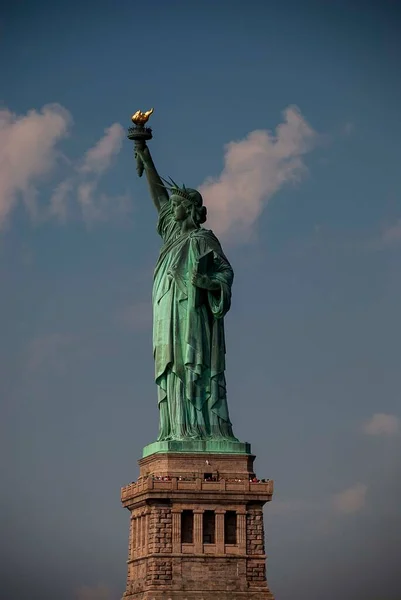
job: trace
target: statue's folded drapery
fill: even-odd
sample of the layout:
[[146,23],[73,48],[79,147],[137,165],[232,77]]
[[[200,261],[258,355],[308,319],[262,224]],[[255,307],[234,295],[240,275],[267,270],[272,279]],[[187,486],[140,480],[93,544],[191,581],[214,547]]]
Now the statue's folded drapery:
[[[155,364],[155,379],[157,384],[160,413],[160,423],[159,440],[208,439],[235,439],[229,417],[226,397],[225,364],[224,316],[230,308],[233,271],[221,248],[219,241],[211,231],[201,228],[183,234],[173,215],[170,202],[166,202],[159,212],[158,231],[164,243],[155,269],[153,291],[153,344]],[[212,271],[207,275],[220,285],[216,291],[199,290],[191,282],[191,275],[197,267],[199,258],[213,251]]]

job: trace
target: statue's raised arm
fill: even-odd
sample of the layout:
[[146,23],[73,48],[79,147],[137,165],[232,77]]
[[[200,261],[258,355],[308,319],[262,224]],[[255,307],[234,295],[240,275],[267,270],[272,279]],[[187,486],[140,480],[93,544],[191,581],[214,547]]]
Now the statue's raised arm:
[[145,170],[150,190],[151,197],[159,213],[164,204],[169,201],[169,195],[157,171],[145,141],[152,139],[152,132],[151,128],[145,126],[154,109],[153,108],[148,111],[144,112],[138,110],[131,118],[134,126],[128,129],[128,138],[134,141],[135,145],[135,157],[137,161],[137,172],[140,178]]
[[169,201],[169,195],[165,186],[162,181],[161,177],[159,175],[155,166],[148,147],[145,142],[135,148],[137,159],[141,160],[147,179],[151,197],[159,213],[164,204]]

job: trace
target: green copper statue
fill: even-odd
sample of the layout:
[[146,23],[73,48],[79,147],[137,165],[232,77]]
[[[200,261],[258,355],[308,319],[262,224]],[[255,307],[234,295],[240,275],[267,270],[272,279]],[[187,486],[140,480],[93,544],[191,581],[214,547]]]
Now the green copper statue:
[[143,128],[145,113],[137,112],[132,119],[140,127],[130,129],[130,139],[134,139],[138,173],[145,171],[153,202],[158,212],[157,230],[163,242],[158,261],[155,268],[153,290],[153,346],[155,365],[155,380],[158,387],[158,399],[160,414],[159,441],[208,440],[212,441],[225,440],[237,441],[233,434],[227,406],[225,371],[224,317],[230,307],[233,270],[225,255],[217,238],[211,231],[200,227],[206,220],[206,211],[201,194],[196,190],[162,180],[156,169],[142,133],[147,132],[146,140],[151,138],[151,130]]

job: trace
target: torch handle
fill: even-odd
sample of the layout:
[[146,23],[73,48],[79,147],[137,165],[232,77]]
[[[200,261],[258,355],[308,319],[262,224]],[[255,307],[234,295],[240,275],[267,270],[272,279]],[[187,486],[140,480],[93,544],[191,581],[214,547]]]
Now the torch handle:
[[144,149],[146,144],[145,141],[141,140],[136,140],[135,143],[135,156],[137,164],[136,169],[137,173],[139,177],[142,177],[144,170],[144,165],[142,160],[140,156],[137,151],[138,150],[142,150]]
[[136,170],[139,177],[142,177],[144,170],[144,166],[142,161],[138,154],[137,156],[136,154],[137,163]]

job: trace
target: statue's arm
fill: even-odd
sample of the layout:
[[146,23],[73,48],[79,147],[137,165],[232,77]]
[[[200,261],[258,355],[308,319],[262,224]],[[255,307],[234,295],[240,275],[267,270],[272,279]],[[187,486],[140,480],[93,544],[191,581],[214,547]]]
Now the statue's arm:
[[[227,260],[223,260],[219,254],[215,252],[214,255],[214,267],[211,273],[203,274],[199,273],[196,268],[192,273],[191,280],[194,285],[212,292],[216,292],[221,290],[221,285],[223,284],[231,287],[233,279],[233,271],[231,266]],[[204,248],[202,248],[203,252]]]
[[142,146],[136,146],[136,153],[142,161],[145,171],[152,200],[156,208],[158,213],[164,204],[169,201],[169,195],[157,171],[149,150],[146,144]]
[[211,291],[216,291],[220,290],[220,284],[218,280],[209,275],[205,274],[200,274],[195,270],[191,276],[191,283],[197,287]]

